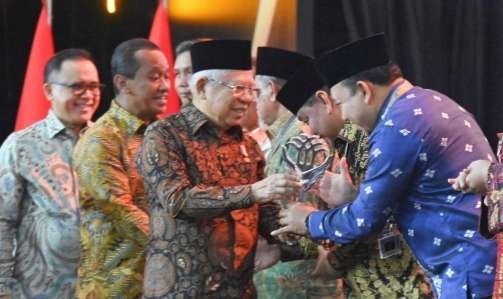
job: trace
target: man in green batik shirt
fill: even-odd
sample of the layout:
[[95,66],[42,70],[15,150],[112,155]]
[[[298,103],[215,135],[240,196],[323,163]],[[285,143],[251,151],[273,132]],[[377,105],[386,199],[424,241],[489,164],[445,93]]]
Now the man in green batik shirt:
[[[257,53],[257,67],[255,79],[257,87],[261,90],[260,95],[256,100],[259,119],[261,126],[266,127],[268,134],[271,139],[271,149],[267,157],[266,174],[270,176],[277,173],[283,173],[289,169],[283,156],[283,147],[291,137],[297,136],[309,128],[295,117],[292,113],[276,100],[276,96],[279,90],[301,65],[307,62],[310,58],[300,54],[280,49],[265,47],[260,47]],[[316,257],[316,244],[305,239],[299,242],[304,251],[314,251],[310,259],[304,260],[288,261],[284,260],[285,252],[291,257],[293,251],[299,258],[297,245],[290,248],[287,244],[275,245],[269,245],[263,240],[259,240],[256,257],[255,270],[259,271],[253,276],[259,298],[304,298],[308,297],[331,298],[333,294],[342,293],[337,281],[329,277],[316,279],[308,274],[315,270],[317,264]],[[306,199],[314,204],[323,202],[316,200],[315,196],[308,194]],[[283,261],[270,268],[266,268],[276,263],[282,253]],[[279,201],[281,205],[287,201]]]
[[[256,98],[258,119],[259,118],[260,129],[265,130],[267,139],[259,143],[266,156],[266,175],[269,176],[276,173],[274,165],[280,161],[281,155],[281,144],[284,144],[283,140],[284,136],[291,136],[298,135],[301,131],[300,123],[293,114],[280,104],[275,98],[276,94],[290,76],[294,73],[295,69],[310,58],[301,54],[281,49],[268,47],[259,47],[257,53],[257,62],[255,76],[255,82],[257,87],[260,91]],[[255,259],[255,272],[269,267],[278,261],[280,253],[278,245],[268,245],[264,238],[260,237],[258,241],[257,252]],[[260,296],[261,288],[259,285],[258,290]],[[254,139],[256,135],[252,132]]]
[[292,113],[276,100],[276,95],[281,87],[285,84],[287,79],[294,73],[295,69],[310,59],[308,56],[286,50],[268,47],[259,47],[257,51],[257,64],[255,78],[256,85],[260,92],[256,100],[260,127],[266,129],[271,143],[271,149],[266,157],[269,166],[272,158],[275,164],[281,156],[277,154],[280,150],[281,140],[286,136],[295,136],[301,132],[301,124]]

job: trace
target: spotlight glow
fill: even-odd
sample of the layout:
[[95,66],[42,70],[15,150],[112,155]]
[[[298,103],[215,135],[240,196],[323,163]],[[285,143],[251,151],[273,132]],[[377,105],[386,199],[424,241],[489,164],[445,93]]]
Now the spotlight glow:
[[114,14],[116,11],[116,1],[114,0],[106,0],[106,7],[109,14]]

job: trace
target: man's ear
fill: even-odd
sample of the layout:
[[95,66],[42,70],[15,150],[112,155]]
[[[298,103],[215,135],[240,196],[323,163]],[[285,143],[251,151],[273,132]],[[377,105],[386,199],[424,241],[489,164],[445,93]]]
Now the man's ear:
[[206,99],[206,95],[205,86],[207,82],[208,81],[206,77],[202,77],[198,79],[195,85],[196,91],[196,93],[200,99]]
[[272,80],[268,80],[268,86],[271,90],[271,94],[272,96],[270,98],[271,101],[276,101],[276,95],[278,94],[279,90],[278,85],[273,82]]
[[127,78],[123,75],[119,74],[116,74],[113,78],[113,83],[117,90],[122,94],[130,94],[131,92],[131,91],[128,86],[127,82]]
[[321,101],[325,106],[328,114],[330,114],[332,113],[334,109],[332,100],[328,93],[326,91],[322,90],[318,90],[315,94],[315,97],[317,101]]
[[364,103],[369,104],[370,104],[373,98],[374,92],[374,84],[368,81],[365,81],[361,80],[356,82],[357,88],[359,91],[363,93],[364,99]]
[[53,99],[53,92],[52,85],[48,83],[44,83],[43,86],[43,91],[46,98],[50,101],[54,100]]

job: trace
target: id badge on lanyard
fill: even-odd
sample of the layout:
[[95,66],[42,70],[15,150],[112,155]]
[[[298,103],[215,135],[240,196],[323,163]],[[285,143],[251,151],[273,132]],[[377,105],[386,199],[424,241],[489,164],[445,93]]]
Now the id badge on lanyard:
[[396,231],[394,219],[391,215],[388,219],[384,229],[381,234],[378,240],[378,245],[379,255],[381,259],[385,259],[393,256],[402,254],[400,239],[400,234]]
[[[385,259],[394,256],[402,254],[401,244],[400,239],[400,234],[397,232],[395,222],[393,216],[390,216],[387,220],[385,227],[382,232],[378,240],[378,245],[379,255],[381,259]],[[399,97],[396,91],[399,87],[407,81],[403,80],[394,85],[390,92],[388,104],[385,109],[384,113],[381,115],[381,119],[385,119],[393,104],[397,101]]]

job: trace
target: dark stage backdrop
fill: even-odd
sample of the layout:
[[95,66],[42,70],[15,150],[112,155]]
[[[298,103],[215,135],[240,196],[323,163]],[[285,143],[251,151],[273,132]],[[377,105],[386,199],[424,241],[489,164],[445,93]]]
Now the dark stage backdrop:
[[[299,12],[303,11],[307,16],[299,13],[299,18],[303,18],[307,27],[313,30],[313,40],[306,50],[316,54],[341,44],[379,32],[385,32],[388,37],[389,46],[395,61],[399,63],[406,77],[415,84],[437,90],[447,95],[474,114],[494,148],[496,141],[495,133],[503,130],[503,33],[503,1],[477,0],[342,0],[338,1],[324,0],[299,0]],[[298,36],[299,48],[302,48],[302,36]],[[298,24],[303,24],[303,20],[299,19]]]
[[[99,109],[96,116],[101,115],[109,106],[112,95],[109,67],[110,56],[115,46],[126,39],[136,37],[148,37],[151,24],[157,1],[149,0],[133,1],[129,0],[121,1],[120,12],[114,15],[107,14],[104,7],[104,1],[98,0],[53,0],[53,18],[52,27],[55,46],[56,51],[72,47],[84,48],[90,51],[96,60],[101,79],[107,86],[103,95]],[[1,10],[0,21],[0,89],[1,93],[0,132],[0,142],[2,142],[13,129],[20,96],[36,23],[40,14],[41,0],[0,0]]]
[[[56,51],[71,47],[85,48],[92,53],[97,63],[101,81],[107,85],[101,99],[101,103],[95,115],[95,119],[101,115],[108,109],[113,93],[111,84],[109,61],[114,48],[122,41],[136,37],[148,38],[152,20],[158,1],[154,0],[117,0],[117,12],[111,15],[106,12],[104,0],[53,0],[53,20],[52,27]],[[0,145],[13,129],[25,72],[36,23],[40,14],[41,0],[0,0],[0,101],[1,105],[0,114]],[[183,40],[203,36],[214,38],[236,38],[251,39],[254,29],[230,23],[225,26],[203,26],[172,21],[171,26],[173,45]],[[254,19],[255,15],[249,17]]]
[[[298,0],[298,50],[308,54],[317,54],[346,42],[375,33],[384,31],[388,35],[393,56],[401,66],[407,78],[415,84],[441,91],[455,100],[474,114],[494,147],[496,131],[503,131],[503,104],[500,98],[503,93],[503,1],[483,0]],[[108,107],[112,94],[109,71],[109,59],[114,47],[123,40],[134,37],[147,37],[157,0],[119,0],[119,12],[115,15],[108,15],[104,9],[104,0],[54,0],[53,32],[57,51],[69,47],[83,47],[91,51],[97,60],[102,81],[107,85],[97,116],[101,115]],[[0,143],[12,130],[34,30],[40,10],[40,0],[0,0],[0,90],[1,94],[0,125]],[[253,29],[237,29],[233,26],[213,28],[184,24],[172,23],[173,44],[183,39],[201,36],[217,38],[252,38]]]

